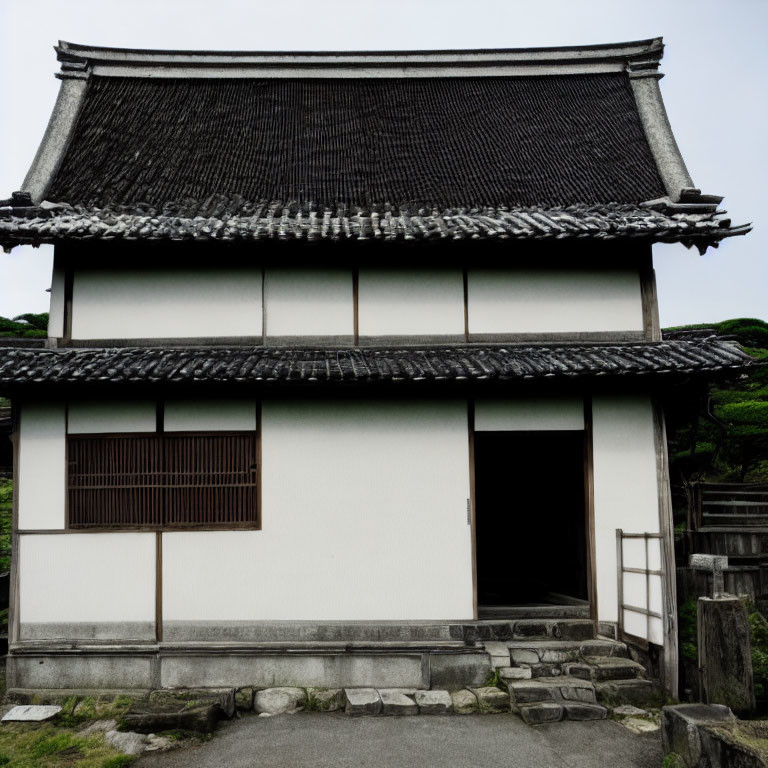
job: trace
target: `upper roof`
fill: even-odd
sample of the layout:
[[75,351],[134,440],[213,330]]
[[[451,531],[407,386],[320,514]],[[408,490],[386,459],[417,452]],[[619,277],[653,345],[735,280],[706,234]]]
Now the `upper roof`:
[[[455,220],[474,216],[492,223],[472,235],[530,236],[502,226],[503,214],[540,214],[549,219],[565,206],[577,219],[585,210],[608,219],[615,233],[710,244],[738,231],[714,215],[718,197],[703,196],[694,188],[669,128],[658,88],[661,39],[611,45],[471,51],[293,53],[158,51],[90,47],[61,42],[57,48],[63,85],[49,128],[23,186],[32,201],[17,196],[0,215],[0,241],[4,246],[85,236],[126,237],[121,217],[147,216],[147,220],[127,228],[140,237],[270,237],[273,228],[253,219],[292,220],[291,234],[324,237],[356,236],[366,231],[350,220],[390,215],[428,220],[424,228],[457,238],[468,234]],[[647,219],[649,201],[669,223],[623,229],[614,212],[620,205],[628,220]],[[383,238],[410,236],[408,225],[370,230]],[[338,219],[338,226],[310,227],[312,217]],[[215,218],[214,226],[194,227],[190,221]]]

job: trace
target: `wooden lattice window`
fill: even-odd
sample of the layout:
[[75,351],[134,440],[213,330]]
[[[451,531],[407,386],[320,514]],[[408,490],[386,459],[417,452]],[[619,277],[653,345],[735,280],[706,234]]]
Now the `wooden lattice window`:
[[255,432],[227,433],[178,433],[103,435],[73,435],[68,437],[68,518],[70,527],[154,527],[218,527],[254,526],[258,524],[257,442]]

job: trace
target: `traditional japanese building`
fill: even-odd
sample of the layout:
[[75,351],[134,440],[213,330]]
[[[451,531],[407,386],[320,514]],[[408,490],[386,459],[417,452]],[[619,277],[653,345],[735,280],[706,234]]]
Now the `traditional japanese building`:
[[[0,209],[0,245],[55,245],[47,348],[0,350],[0,394],[12,398],[16,482],[8,685],[25,688],[286,685],[458,686],[482,682],[492,666],[518,668],[518,676],[555,674],[535,643],[625,639],[646,650],[652,669],[674,693],[677,652],[672,524],[663,404],[712,377],[740,371],[750,360],[736,344],[715,338],[661,338],[651,247],[663,241],[704,249],[745,231],[717,210],[720,199],[695,189],[668,124],[659,88],[662,41],[562,48],[382,53],[280,53],[145,51],[58,44],[61,90],[47,131],[23,185]],[[600,643],[575,651],[588,666]]]

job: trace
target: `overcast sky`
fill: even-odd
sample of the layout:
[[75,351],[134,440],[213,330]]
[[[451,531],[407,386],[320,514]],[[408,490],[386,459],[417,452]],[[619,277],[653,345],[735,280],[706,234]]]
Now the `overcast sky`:
[[[388,0],[382,3],[303,0],[67,0],[0,0],[0,198],[19,188],[43,134],[58,91],[57,64],[52,46],[59,40],[104,46],[187,49],[296,50],[490,48],[603,43],[663,36],[666,44],[661,87],[670,119],[693,180],[705,193],[725,195],[724,205],[737,223],[752,221],[756,227],[749,236],[731,239],[703,257],[679,244],[654,247],[663,325],[716,321],[737,316],[768,318],[768,230],[765,226],[768,105],[768,0],[535,0]],[[53,247],[17,247],[10,255],[0,254],[0,316],[47,310]],[[104,243],[104,259],[109,260],[109,243]]]

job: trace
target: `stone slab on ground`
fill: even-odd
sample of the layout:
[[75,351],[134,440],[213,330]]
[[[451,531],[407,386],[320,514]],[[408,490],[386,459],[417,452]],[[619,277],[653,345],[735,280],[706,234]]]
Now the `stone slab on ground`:
[[510,707],[510,697],[508,693],[495,687],[486,686],[472,689],[477,698],[478,704],[478,711],[482,714],[488,714],[499,713],[509,711]]
[[452,707],[454,713],[462,715],[475,714],[478,710],[478,703],[477,698],[471,690],[465,689],[450,692]]
[[351,688],[344,690],[346,702],[345,705],[345,710],[348,715],[376,715],[380,713],[382,708],[382,701],[377,690],[372,688]]
[[112,730],[105,733],[105,740],[108,745],[120,752],[127,755],[138,755],[145,751],[149,739],[145,735],[133,732],[123,732]]
[[381,713],[385,715],[397,715],[402,716],[417,715],[419,712],[419,707],[413,699],[397,690],[389,689],[378,689],[378,693],[381,700]]
[[305,705],[307,695],[304,689],[287,687],[278,687],[260,690],[255,693],[254,700],[254,708],[256,712],[273,715],[277,714],[294,713],[298,711]]
[[44,721],[53,718],[62,710],[62,706],[52,705],[19,705],[12,708],[2,717],[2,721],[18,721],[22,722],[27,721]]
[[445,690],[421,690],[415,692],[415,700],[421,714],[427,715],[444,714],[451,712],[453,704],[451,695]]
[[643,717],[649,714],[647,710],[631,705],[621,705],[613,708],[613,714],[623,717]]
[[113,719],[106,720],[98,720],[91,723],[79,731],[79,734],[83,736],[88,736],[97,733],[106,733],[107,731],[116,730],[118,725],[117,720]]
[[345,704],[344,689],[329,689],[307,688],[307,708],[323,712],[331,712],[343,709]]
[[593,703],[566,701],[563,703],[564,715],[567,719],[580,721],[593,720],[602,720],[607,718],[608,712],[606,708],[598,704]]
[[525,723],[529,725],[535,725],[545,723],[558,722],[563,718],[564,710],[561,704],[554,702],[541,702],[539,703],[524,705],[519,708],[520,715]]
[[638,734],[657,732],[660,728],[660,724],[653,720],[645,718],[635,717],[629,717],[620,721],[622,725],[632,732]]

